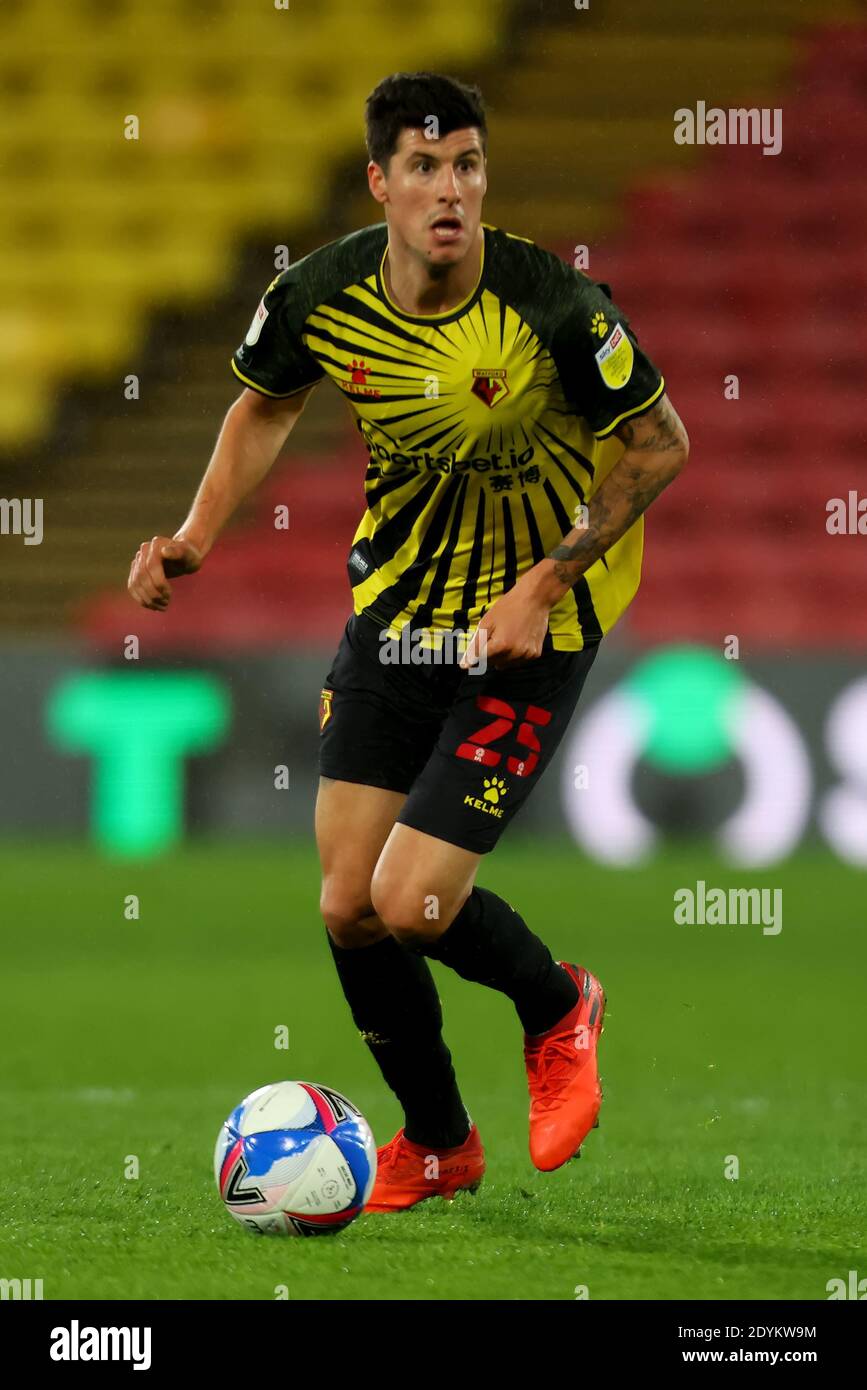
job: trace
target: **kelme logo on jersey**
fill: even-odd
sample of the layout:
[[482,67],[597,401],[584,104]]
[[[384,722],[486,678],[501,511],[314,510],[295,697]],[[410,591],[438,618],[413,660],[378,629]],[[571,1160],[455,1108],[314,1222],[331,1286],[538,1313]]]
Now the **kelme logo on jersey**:
[[359,360],[354,358],[351,362],[345,364],[345,369],[351,373],[350,380],[338,380],[337,384],[348,394],[358,397],[379,398],[381,394],[380,389],[367,386],[367,378],[373,369],[366,365],[363,358]]
[[634,352],[632,344],[622,325],[618,323],[607,341],[594,355],[604,382],[612,390],[620,389],[627,384],[631,377],[634,363]]
[[492,408],[503,400],[511,393],[506,378],[506,369],[473,369],[473,382],[470,389],[487,407]]

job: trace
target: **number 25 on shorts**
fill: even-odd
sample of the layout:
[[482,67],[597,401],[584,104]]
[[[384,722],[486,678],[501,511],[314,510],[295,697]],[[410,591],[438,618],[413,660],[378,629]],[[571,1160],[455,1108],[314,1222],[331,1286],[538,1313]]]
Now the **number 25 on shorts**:
[[[481,695],[476,697],[476,704],[481,711],[494,717],[472,733],[457,747],[456,756],[490,767],[498,766],[504,753],[491,746],[509,734],[517,721],[515,710],[510,704],[494,697]],[[535,728],[547,725],[552,718],[551,711],[532,705],[527,705],[525,718],[519,724],[516,740],[519,746],[530,751],[522,756],[510,753],[506,760],[505,770],[519,777],[530,776],[538,764],[541,748]]]

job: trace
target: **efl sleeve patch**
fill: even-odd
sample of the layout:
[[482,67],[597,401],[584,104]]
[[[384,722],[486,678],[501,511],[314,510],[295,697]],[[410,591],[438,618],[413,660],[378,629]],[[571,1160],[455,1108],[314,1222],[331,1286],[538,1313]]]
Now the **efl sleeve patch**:
[[269,311],[265,306],[263,298],[260,302],[255,313],[250,327],[245,337],[245,345],[252,346],[258,342],[264,323],[268,317]]
[[632,375],[635,357],[633,346],[622,325],[618,322],[607,341],[595,354],[595,359],[603,380],[610,390],[619,390],[626,386]]
[[663,385],[662,375],[642,349],[625,313],[612,299],[608,286],[574,274],[574,279],[567,278],[559,320],[552,336],[551,350],[567,402],[571,410],[584,418],[597,439],[604,437],[624,418],[648,408],[661,392]]
[[300,314],[297,307],[298,288],[295,282],[287,282],[278,275],[270,284],[259,302],[245,338],[232,357],[231,363],[236,375],[247,385],[271,396],[286,397],[320,380],[324,374],[324,369],[305,347],[300,336]]

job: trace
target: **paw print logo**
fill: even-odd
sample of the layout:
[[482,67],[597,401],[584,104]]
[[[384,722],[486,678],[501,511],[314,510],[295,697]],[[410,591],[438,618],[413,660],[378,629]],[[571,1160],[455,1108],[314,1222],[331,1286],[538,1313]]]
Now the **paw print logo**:
[[371,373],[372,369],[365,364],[364,359],[358,360],[353,358],[351,364],[347,364],[347,368],[351,373],[351,382],[354,384],[365,384],[367,376]]
[[605,337],[608,331],[608,325],[603,312],[597,311],[593,316],[591,323],[591,331],[601,338]]
[[501,779],[495,777],[490,779],[485,778],[483,783],[484,789],[483,794],[483,798],[496,805],[507,792],[507,788],[505,782]]

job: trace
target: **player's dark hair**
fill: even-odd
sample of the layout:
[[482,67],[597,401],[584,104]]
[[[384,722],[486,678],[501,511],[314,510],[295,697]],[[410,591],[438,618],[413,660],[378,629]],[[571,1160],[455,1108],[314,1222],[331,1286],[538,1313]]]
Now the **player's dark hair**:
[[368,157],[387,171],[388,160],[396,151],[401,131],[408,127],[423,127],[432,115],[438,121],[438,136],[442,137],[456,130],[471,127],[479,128],[483,153],[487,153],[487,126],[484,102],[479,89],[451,77],[431,72],[401,73],[384,78],[368,96],[365,110]]

